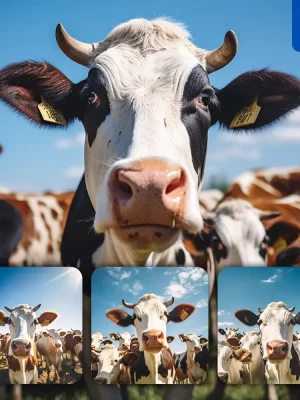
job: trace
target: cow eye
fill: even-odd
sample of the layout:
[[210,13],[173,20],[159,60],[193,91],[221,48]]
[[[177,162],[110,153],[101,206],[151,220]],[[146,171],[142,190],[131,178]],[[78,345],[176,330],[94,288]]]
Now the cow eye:
[[291,319],[290,323],[293,325],[297,324],[296,323],[294,319]]
[[10,326],[11,323],[13,326],[11,318],[8,318],[7,322]]
[[200,97],[200,100],[203,105],[207,107],[210,103],[211,99],[211,95],[210,94],[206,92],[202,92],[199,97]]
[[98,105],[100,101],[99,98],[95,92],[90,92],[88,95],[88,104],[92,105],[91,104],[97,103],[97,105]]

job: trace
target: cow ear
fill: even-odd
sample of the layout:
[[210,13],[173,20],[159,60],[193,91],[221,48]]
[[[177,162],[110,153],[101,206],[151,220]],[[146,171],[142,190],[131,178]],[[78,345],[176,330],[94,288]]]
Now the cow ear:
[[208,340],[208,339],[203,337],[204,338],[200,338],[199,342],[201,343],[199,344],[203,344],[209,341]]
[[112,344],[114,343],[110,340],[104,340],[101,344],[105,345],[104,346],[108,344]]
[[251,311],[251,310],[242,309],[237,311],[236,311],[234,315],[239,321],[248,326],[253,326],[257,324],[259,318],[260,317]]
[[45,331],[42,332],[43,336],[48,337],[49,337],[49,333]]
[[0,326],[6,326],[4,325],[8,324],[9,317],[7,317],[4,311],[0,310]]
[[229,338],[228,337],[227,342],[230,346],[234,346],[235,347],[240,345],[240,342],[238,338],[234,337],[233,338]]
[[77,342],[81,343],[83,339],[81,335],[74,335],[73,337]]
[[300,312],[298,312],[294,318],[296,323],[296,324],[300,324]]
[[194,305],[188,304],[179,304],[170,312],[169,312],[167,317],[168,319],[167,323],[168,322],[172,321],[177,323],[181,322],[185,320],[192,315],[196,308]]
[[183,334],[178,334],[179,339],[183,342],[186,342],[186,336]]
[[298,247],[292,246],[279,252],[279,253],[276,257],[276,259],[275,264],[279,266],[294,265],[299,265],[300,263],[300,248]]
[[173,342],[175,338],[172,336],[167,336],[167,343],[169,343]]
[[[236,131],[241,130],[254,130],[270,124],[278,120],[292,110],[296,108],[300,105],[300,85],[298,79],[290,75],[280,72],[263,69],[264,70],[246,72],[235,79],[224,88],[216,92],[219,102],[218,106],[212,103],[210,110],[212,120],[212,124],[218,121],[222,127]],[[257,105],[253,105],[257,102]]]
[[219,328],[218,331],[221,335],[225,335],[227,333],[223,330],[225,329]]
[[125,311],[123,309],[113,308],[115,309],[108,310],[105,315],[106,315],[106,317],[116,324],[123,327],[126,327],[134,324],[134,318]]
[[78,109],[77,91],[74,84],[62,73],[52,65],[46,62],[25,61],[25,62],[11,64],[4,68],[0,72],[0,99],[34,123],[44,126],[57,127],[61,127],[73,120],[76,116],[75,114]]
[[132,352],[127,352],[121,360],[120,363],[125,365],[126,366],[130,366],[138,357],[139,356]]
[[114,340],[119,340],[119,335],[114,333],[110,333],[109,336]]
[[293,341],[298,341],[298,337],[297,336],[293,334]]
[[68,334],[66,333],[68,332],[62,331],[59,333],[60,337],[64,338],[62,337],[64,337]]
[[41,326],[47,326],[49,325],[56,320],[59,316],[59,314],[55,312],[49,311],[44,311],[37,319],[38,321]]

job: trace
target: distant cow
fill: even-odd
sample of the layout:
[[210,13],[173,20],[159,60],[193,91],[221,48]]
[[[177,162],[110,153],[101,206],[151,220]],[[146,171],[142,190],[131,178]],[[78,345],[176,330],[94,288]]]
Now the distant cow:
[[281,302],[273,302],[268,304],[265,309],[259,308],[259,314],[257,315],[252,311],[244,309],[236,311],[235,316],[239,321],[248,326],[253,326],[258,325],[261,333],[261,337],[263,352],[263,357],[266,362],[266,375],[267,383],[278,384],[290,384],[299,383],[300,374],[299,357],[295,349],[293,342],[294,335],[293,330],[295,324],[300,324],[300,313],[293,315],[294,307],[288,309],[285,303]]
[[131,325],[135,326],[140,350],[134,381],[139,384],[171,383],[172,368],[166,373],[160,369],[160,365],[162,365],[162,350],[168,348],[166,326],[168,322],[181,322],[185,320],[195,311],[196,307],[189,304],[178,304],[172,311],[168,312],[167,307],[171,306],[174,302],[174,297],[170,301],[162,302],[155,294],[146,294],[139,299],[137,303],[133,304],[122,301],[124,306],[133,310],[133,314],[130,315],[122,309],[115,308],[106,312],[106,316],[113,322],[124,327]]
[[[207,365],[208,361],[208,351],[207,347],[208,341],[206,338],[200,338],[196,335],[192,333],[187,335],[181,334],[178,335],[182,342],[186,343],[186,351],[181,353],[175,353],[174,356],[176,377],[179,382],[189,378],[190,383],[202,383],[206,380],[207,376],[208,369]],[[196,362],[196,356],[203,351],[201,359],[198,355],[198,362]]]
[[62,377],[62,370],[63,354],[62,343],[61,339],[66,336],[67,332],[59,332],[60,330],[51,329],[41,333],[36,343],[38,352],[45,358],[47,368],[50,373],[50,366],[53,365],[55,370],[55,378],[57,379]]
[[51,311],[45,311],[37,318],[35,312],[40,308],[41,304],[34,307],[24,304],[22,304],[14,308],[4,307],[11,314],[7,316],[4,311],[0,310],[0,325],[9,325],[11,340],[8,349],[7,359],[8,361],[10,384],[27,384],[32,383],[36,384],[38,379],[37,360],[37,351],[35,341],[34,343],[36,326],[39,324],[42,326],[47,326],[58,318],[58,313]]
[[132,335],[128,332],[123,332],[122,334],[120,333],[110,333],[109,336],[114,340],[119,342],[119,346],[118,348],[119,352],[124,351],[128,351],[130,346],[131,338],[135,336],[133,335]]
[[241,339],[241,347],[249,351],[250,353],[249,357],[249,361],[247,365],[249,372],[250,384],[266,384],[265,371],[265,366],[261,352],[261,337],[260,332],[254,331],[248,331]]
[[67,333],[62,339],[63,348],[63,352],[67,353],[68,352],[69,352],[74,355],[76,355],[78,359],[82,362],[82,346],[83,348],[82,341],[83,339],[82,334]]
[[106,384],[110,384],[112,379],[117,379],[118,370],[115,371],[115,377],[112,373],[113,367],[118,363],[119,359],[119,350],[112,344],[106,344],[99,354],[98,359],[98,371],[97,375],[94,379],[97,383]]

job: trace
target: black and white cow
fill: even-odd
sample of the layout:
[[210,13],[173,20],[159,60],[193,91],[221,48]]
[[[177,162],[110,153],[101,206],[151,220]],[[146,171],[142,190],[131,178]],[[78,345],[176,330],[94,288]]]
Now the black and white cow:
[[[41,126],[60,127],[77,119],[83,123],[86,132],[85,149],[85,173],[75,195],[64,234],[62,246],[63,264],[82,267],[89,274],[88,265],[191,265],[193,261],[187,252],[183,250],[181,231],[197,233],[204,227],[198,204],[198,190],[202,184],[206,155],[208,128],[217,123],[228,129],[237,113],[257,99],[261,109],[255,123],[233,129],[240,130],[256,130],[277,120],[300,105],[300,88],[298,79],[283,73],[269,70],[251,71],[238,77],[222,89],[216,89],[210,83],[209,74],[227,65],[237,53],[237,39],[233,31],[228,31],[221,47],[211,52],[195,47],[183,26],[163,19],[148,20],[136,19],[117,26],[102,42],[91,44],[83,43],[71,37],[59,23],[56,30],[56,39],[62,51],[74,61],[89,68],[88,77],[75,85],[56,68],[47,62],[26,61],[9,65],[0,71],[0,98],[31,121]],[[42,103],[54,107],[51,120],[48,107],[43,118],[38,106]],[[87,220],[94,220],[94,229],[99,235],[89,232]]]

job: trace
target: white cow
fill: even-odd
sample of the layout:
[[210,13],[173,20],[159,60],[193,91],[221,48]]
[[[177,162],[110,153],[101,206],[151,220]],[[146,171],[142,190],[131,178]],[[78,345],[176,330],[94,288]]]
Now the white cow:
[[91,345],[91,350],[98,352],[101,350],[101,345],[103,341],[103,340],[107,338],[106,336],[103,336],[101,332],[96,332],[92,334]]
[[221,335],[224,335],[226,339],[231,338],[236,338],[240,339],[243,335],[237,333],[239,329],[240,328],[225,328],[226,330],[219,328],[218,331]]
[[40,334],[37,340],[37,349],[39,352],[45,359],[48,372],[50,372],[50,366],[53,365],[55,370],[55,378],[62,378],[62,367],[63,357],[62,338],[66,336],[67,332],[58,332],[62,329],[54,330],[56,329],[49,329],[51,330],[44,331]]
[[247,363],[249,374],[251,384],[266,384],[265,373],[265,367],[263,359],[261,352],[261,337],[260,332],[254,331],[248,331],[241,339],[241,346],[250,352],[249,358],[250,358],[249,362]]
[[259,316],[249,310],[238,310],[235,314],[236,318],[246,325],[251,326],[258,324],[261,332],[262,339],[263,357],[266,362],[266,375],[267,383],[278,384],[291,384],[300,383],[299,378],[300,374],[299,361],[299,357],[293,345],[293,330],[295,324],[300,324],[300,313],[293,315],[294,307],[288,309],[285,303],[281,302],[271,302],[265,309],[259,308]]
[[119,341],[119,346],[118,348],[119,352],[126,351],[128,351],[130,347],[131,338],[135,336],[133,335],[132,335],[128,332],[123,332],[122,334],[120,333],[110,333],[109,335],[113,340],[118,341]]
[[158,373],[158,369],[162,362],[162,350],[168,348],[167,336],[166,331],[166,326],[168,322],[181,322],[187,319],[195,310],[195,306],[188,304],[178,304],[172,311],[168,312],[167,307],[171,306],[174,302],[174,298],[166,302],[162,302],[159,297],[153,294],[146,294],[139,299],[137,303],[133,304],[128,303],[122,300],[124,306],[133,310],[133,314],[130,315],[122,309],[112,309],[106,312],[106,316],[113,322],[123,327],[131,325],[135,325],[137,337],[139,344],[139,360],[144,366],[139,368],[145,368],[148,372],[139,378],[136,383],[141,384],[152,384],[173,383],[172,377],[174,366],[170,364],[164,377]]
[[10,315],[6,316],[5,312],[0,309],[0,325],[9,324],[11,340],[8,350],[8,356],[7,354],[10,384],[27,384],[31,383],[36,384],[38,379],[37,360],[37,351],[35,341],[36,325],[46,326],[48,325],[58,318],[59,315],[55,312],[51,311],[46,311],[38,317],[35,314],[42,304],[32,307],[26,304],[22,304],[13,308],[5,307],[6,310],[9,311]]
[[119,361],[119,352],[117,348],[112,344],[106,344],[99,354],[98,359],[98,374],[94,379],[97,383],[104,384],[110,384],[114,381],[117,379],[118,369],[115,370],[115,374],[112,374],[113,369]]
[[176,377],[179,382],[184,380],[188,378],[191,384],[202,383],[206,380],[207,376],[207,368],[205,370],[200,367],[199,363],[196,363],[195,359],[197,353],[201,352],[203,347],[208,345],[208,341],[204,338],[200,338],[193,333],[187,334],[189,335],[179,334],[178,336],[180,340],[186,344],[186,351],[184,352],[174,354],[175,367]]

